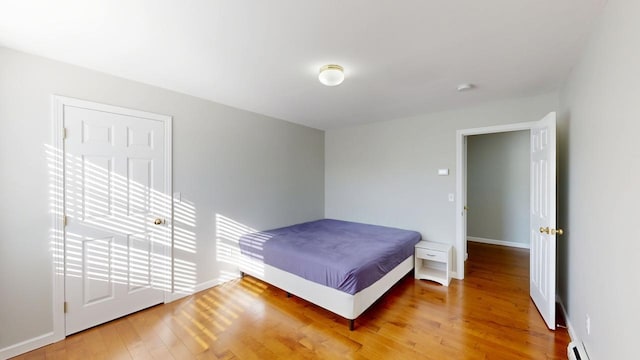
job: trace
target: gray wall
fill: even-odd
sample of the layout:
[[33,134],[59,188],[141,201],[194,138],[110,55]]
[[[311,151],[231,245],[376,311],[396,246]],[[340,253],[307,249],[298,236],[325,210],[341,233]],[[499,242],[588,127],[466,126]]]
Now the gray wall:
[[[590,37],[589,44],[562,92],[558,134],[561,143],[559,163],[560,224],[566,228],[566,235],[559,238],[559,290],[577,335],[583,342],[592,359],[626,359],[637,358],[638,326],[640,322],[640,282],[637,277],[640,273],[638,227],[638,207],[640,203],[640,149],[638,138],[640,131],[640,24],[640,0],[609,0]],[[585,322],[587,314],[591,316],[591,334],[587,336]]]
[[[548,113],[557,109],[557,93],[550,93],[545,95],[494,102],[475,107],[328,131],[325,136],[325,213],[326,217],[413,229],[419,231],[425,240],[455,244],[455,202],[448,202],[448,193],[455,193],[456,139],[456,130],[470,128],[540,120]],[[438,168],[450,168],[450,176],[437,176]]]
[[193,207],[195,218],[192,225],[181,224],[193,233],[195,252],[176,251],[176,258],[193,264],[195,272],[194,287],[211,285],[232,275],[234,266],[217,260],[219,234],[216,224],[217,214],[253,228],[264,229],[324,217],[324,135],[321,131],[216,104],[211,102],[6,49],[0,48],[0,205],[0,325],[0,349],[52,331],[52,271],[49,237],[50,222],[48,192],[49,184],[45,148],[52,138],[51,94],[56,94],[173,116],[173,179],[174,191],[182,194],[181,206]]
[[530,177],[530,148],[530,131],[516,131],[467,137],[467,204],[469,208],[467,220],[467,236],[506,242],[513,242],[529,246],[529,209],[530,193],[529,189]]

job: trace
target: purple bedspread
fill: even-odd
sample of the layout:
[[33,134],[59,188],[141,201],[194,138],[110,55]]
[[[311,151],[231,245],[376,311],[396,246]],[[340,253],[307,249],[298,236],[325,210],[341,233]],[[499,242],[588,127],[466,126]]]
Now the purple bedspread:
[[311,281],[331,287],[350,294],[354,294],[374,283],[414,253],[414,245],[422,238],[418,232],[380,226],[327,219],[244,235],[240,240],[240,248],[243,254],[262,260],[267,264],[297,275]]

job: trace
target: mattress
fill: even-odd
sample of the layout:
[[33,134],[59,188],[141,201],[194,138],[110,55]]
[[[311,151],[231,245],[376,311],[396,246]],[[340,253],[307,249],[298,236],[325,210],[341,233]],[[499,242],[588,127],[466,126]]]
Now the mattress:
[[329,219],[324,219],[286,227],[248,234],[241,237],[239,243],[242,254],[261,261],[269,265],[294,274],[303,278],[350,294],[354,294],[366,288],[381,278],[413,253],[415,244],[421,240],[421,236],[418,232],[380,226]]

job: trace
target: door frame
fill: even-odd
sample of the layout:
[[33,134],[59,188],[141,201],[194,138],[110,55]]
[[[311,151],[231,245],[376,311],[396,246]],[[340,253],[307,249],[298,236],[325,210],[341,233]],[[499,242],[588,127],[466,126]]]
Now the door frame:
[[455,277],[463,281],[465,270],[465,262],[467,258],[467,250],[466,229],[467,223],[466,214],[464,208],[466,204],[467,196],[466,179],[467,181],[467,169],[466,136],[500,133],[525,130],[530,130],[539,123],[535,121],[475,128],[457,130],[456,135],[456,193],[458,194],[456,204],[456,240],[455,244],[456,254],[456,262]]
[[[64,141],[65,137],[64,118],[64,107],[68,105],[145,118],[161,121],[164,125],[164,130],[165,192],[169,198],[173,199],[172,174],[172,116],[153,113],[57,95],[51,95],[52,127],[52,145],[48,155],[51,160],[49,169],[50,179],[51,226],[50,238],[52,262],[53,290],[52,296],[53,316],[53,332],[52,341],[56,342],[65,339],[65,313],[64,309],[65,295],[65,266],[64,262],[65,230],[64,212],[65,207],[64,186],[65,182],[64,159],[65,152]],[[171,282],[169,291],[163,290],[164,303],[169,302],[169,297],[173,289],[173,257],[174,231],[173,227],[174,209],[173,200],[171,200],[170,213],[167,223],[170,240],[170,245],[164,247],[165,251],[164,255],[171,260]]]

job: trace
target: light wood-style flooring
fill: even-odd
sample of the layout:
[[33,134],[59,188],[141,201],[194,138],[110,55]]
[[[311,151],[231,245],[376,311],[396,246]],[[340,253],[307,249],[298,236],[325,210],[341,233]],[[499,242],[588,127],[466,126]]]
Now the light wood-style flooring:
[[469,242],[466,280],[453,280],[448,288],[422,280],[414,280],[410,273],[357,320],[355,331],[348,331],[348,321],[296,297],[287,298],[283,291],[249,277],[233,281],[172,303],[151,308],[68,337],[62,341],[22,355],[19,359],[329,359],[566,359],[566,347],[569,341],[567,331],[561,328],[554,332],[548,330],[528,295],[529,251]]

